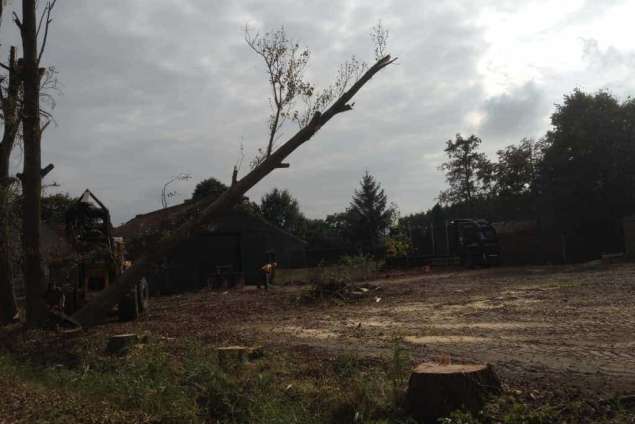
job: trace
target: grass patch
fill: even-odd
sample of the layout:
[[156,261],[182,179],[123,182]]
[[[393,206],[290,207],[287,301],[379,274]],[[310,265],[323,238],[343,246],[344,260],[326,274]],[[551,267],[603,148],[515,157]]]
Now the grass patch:
[[[262,358],[249,363],[225,363],[221,368],[214,348],[195,341],[172,343],[151,339],[147,344],[135,346],[127,356],[112,356],[89,350],[75,352],[78,358],[67,365],[20,360],[8,353],[0,353],[0,422],[33,422],[60,423],[77,422],[110,423],[148,422],[157,423],[336,423],[382,423],[409,424],[414,422],[405,412],[404,398],[411,362],[408,350],[395,339],[392,355],[386,358],[369,358],[347,353],[331,357],[319,356],[311,351],[295,353],[285,351],[267,350]],[[459,411],[439,421],[444,424],[502,423],[507,424],[542,424],[562,422],[628,422],[633,416],[620,401],[592,405],[587,402],[566,401],[558,405],[532,403],[508,394],[491,400],[476,417]]]
[[[24,403],[27,407],[35,395],[48,406],[20,412],[23,422],[65,423],[70,422],[251,423],[296,423],[405,422],[400,417],[404,414],[395,402],[394,363],[386,361],[367,361],[352,355],[344,355],[326,360],[330,367],[319,361],[311,361],[283,352],[267,352],[263,358],[251,363],[220,366],[214,348],[190,341],[176,347],[157,341],[151,341],[146,344],[135,346],[127,356],[113,356],[95,353],[82,355],[81,360],[70,365],[46,365],[20,361],[6,353],[0,353],[0,390],[7,391],[11,386],[20,385],[25,396]],[[0,401],[0,421],[11,413],[11,404]]]

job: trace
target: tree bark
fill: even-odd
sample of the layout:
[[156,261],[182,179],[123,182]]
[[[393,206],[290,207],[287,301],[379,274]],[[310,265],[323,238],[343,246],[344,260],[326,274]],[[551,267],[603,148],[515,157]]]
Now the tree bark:
[[7,92],[1,99],[4,122],[3,135],[0,144],[0,323],[11,322],[17,313],[17,309],[13,281],[13,276],[11,260],[9,205],[9,193],[12,182],[9,177],[10,156],[13,148],[19,124],[17,109],[17,103],[20,83],[17,71],[16,48],[11,46],[8,66],[9,70]]
[[337,101],[323,113],[316,112],[310,122],[276,150],[264,161],[243,178],[239,180],[215,200],[209,197],[201,201],[200,206],[192,213],[192,217],[175,231],[165,235],[163,240],[154,246],[121,275],[117,282],[99,294],[95,300],[75,313],[73,317],[84,326],[93,325],[103,318],[108,311],[112,309],[122,296],[136,284],[161,258],[166,256],[183,242],[189,239],[197,231],[218,218],[241,200],[245,193],[280,165],[284,159],[309,139],[324,125],[337,114],[353,109],[348,103],[359,90],[378,72],[395,61],[389,55],[378,61],[364,73],[360,79],[348,90],[343,93]]
[[41,139],[39,93],[40,89],[40,76],[38,60],[36,4],[36,0],[22,0],[22,7],[23,17],[21,25],[21,32],[24,55],[23,68],[24,101],[23,112],[24,165],[22,178],[23,196],[23,225],[22,238],[24,258],[24,278],[26,293],[26,315],[28,324],[37,327],[44,325],[47,318],[48,312],[44,297],[46,289],[40,243],[41,195],[42,178],[41,173]]
[[0,188],[0,324],[4,324],[12,321],[17,313],[17,307],[16,303],[10,255],[10,243],[9,238],[10,234],[9,227],[9,206],[7,201],[9,188],[4,186]]
[[483,406],[485,398],[489,395],[499,393],[501,389],[500,382],[490,365],[477,365],[422,363],[415,368],[410,377],[407,394],[408,408],[414,417],[435,423],[438,418],[447,416],[455,410],[464,409],[474,413],[478,412]]

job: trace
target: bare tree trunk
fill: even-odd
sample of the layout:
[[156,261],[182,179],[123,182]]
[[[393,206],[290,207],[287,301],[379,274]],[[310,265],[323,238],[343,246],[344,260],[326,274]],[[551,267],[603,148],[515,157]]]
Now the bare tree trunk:
[[2,184],[0,187],[0,324],[11,322],[17,313],[17,309],[13,281],[13,277],[10,256],[9,225],[8,184]]
[[10,322],[15,316],[17,311],[13,280],[13,276],[10,257],[11,252],[10,245],[10,230],[8,197],[11,184],[9,177],[9,170],[10,158],[19,125],[17,109],[17,103],[20,83],[17,71],[16,48],[11,46],[8,66],[9,70],[7,93],[0,98],[4,119],[3,137],[0,143],[0,323]]
[[22,178],[23,192],[23,229],[24,277],[26,292],[26,313],[28,325],[41,326],[45,323],[48,313],[44,297],[46,289],[40,243],[41,193],[42,178],[41,173],[41,137],[39,95],[40,87],[40,76],[38,60],[36,4],[35,0],[22,0],[23,20],[21,24],[21,32],[24,55],[23,72],[24,98],[23,117],[24,165]]
[[275,169],[279,167],[283,160],[295,150],[308,140],[335,115],[352,109],[352,105],[347,104],[359,90],[378,72],[395,61],[389,55],[378,61],[364,73],[358,81],[348,90],[343,93],[337,101],[323,113],[317,112],[306,126],[299,131],[246,176],[237,182],[215,200],[204,199],[193,217],[183,224],[176,230],[168,235],[137,260],[133,266],[123,273],[116,283],[100,293],[95,301],[76,312],[72,317],[84,326],[93,325],[103,318],[108,311],[114,307],[122,296],[129,290],[148,272],[152,265],[188,239],[197,231],[217,219],[242,199],[244,194]]

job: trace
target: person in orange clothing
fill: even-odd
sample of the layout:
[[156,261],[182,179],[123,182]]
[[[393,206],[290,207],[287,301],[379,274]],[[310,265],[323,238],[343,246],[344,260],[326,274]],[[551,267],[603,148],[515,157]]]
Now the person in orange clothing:
[[[277,262],[272,262],[264,265],[261,269],[261,270],[264,274],[264,286],[265,290],[268,290],[269,285],[272,283],[275,272],[275,270],[277,267]],[[259,282],[258,287],[259,289],[261,286]]]

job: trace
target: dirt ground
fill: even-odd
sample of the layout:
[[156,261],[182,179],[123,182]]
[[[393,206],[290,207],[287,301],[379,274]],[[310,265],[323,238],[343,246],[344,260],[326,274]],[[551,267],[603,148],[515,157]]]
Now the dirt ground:
[[604,267],[535,267],[464,270],[439,270],[428,273],[396,274],[370,282],[368,296],[353,302],[326,301],[307,305],[299,300],[307,286],[277,286],[266,292],[252,287],[224,292],[207,290],[197,293],[153,299],[151,312],[139,322],[126,324],[112,323],[90,331],[114,333],[125,331],[146,332],[166,339],[192,337],[214,344],[262,344],[273,348],[322,355],[331,355],[346,352],[370,356],[389,355],[398,339],[410,350],[413,362],[432,360],[491,362],[506,386],[536,392],[570,389],[602,398],[635,393],[635,264],[621,264]]

